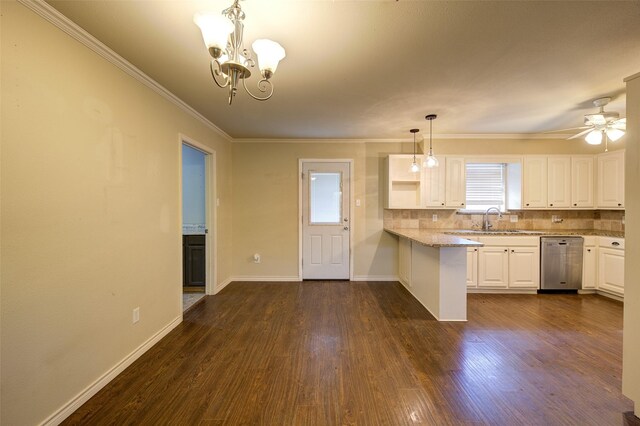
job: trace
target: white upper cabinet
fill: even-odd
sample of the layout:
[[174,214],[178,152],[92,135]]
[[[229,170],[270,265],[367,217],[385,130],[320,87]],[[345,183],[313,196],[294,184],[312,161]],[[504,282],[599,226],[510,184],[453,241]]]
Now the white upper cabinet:
[[571,156],[550,156],[547,160],[547,206],[551,208],[567,208],[571,206]]
[[527,209],[542,208],[547,208],[547,156],[524,156],[523,179],[523,208]]
[[578,208],[594,208],[594,198],[595,188],[594,181],[594,160],[593,156],[573,156],[571,159],[571,207]]
[[[421,197],[422,193],[421,184],[421,171],[415,172],[410,171],[414,156],[411,154],[400,154],[398,155],[391,155],[386,158],[385,168],[386,180],[387,184],[385,196],[385,208],[398,209],[414,209],[422,207]],[[422,156],[416,156],[416,160],[421,166],[422,160]]]
[[446,196],[445,192],[446,184],[446,157],[439,157],[439,166],[432,168],[422,167],[423,171],[423,200],[424,207],[439,208],[445,207],[446,203]]
[[466,200],[466,178],[465,157],[446,157],[445,161],[446,165],[445,172],[446,177],[445,181],[445,202],[447,207],[461,209],[465,208]]
[[624,180],[625,172],[625,165],[624,150],[620,151],[615,151],[603,154],[597,155],[597,208],[603,208],[620,209],[624,207],[624,198],[625,184]]

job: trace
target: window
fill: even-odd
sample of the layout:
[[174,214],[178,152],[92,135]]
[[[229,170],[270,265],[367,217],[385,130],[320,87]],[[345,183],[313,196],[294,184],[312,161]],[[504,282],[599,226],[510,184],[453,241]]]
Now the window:
[[502,163],[466,163],[466,210],[480,211],[484,211],[491,207],[498,207],[502,212],[506,211],[506,164]]

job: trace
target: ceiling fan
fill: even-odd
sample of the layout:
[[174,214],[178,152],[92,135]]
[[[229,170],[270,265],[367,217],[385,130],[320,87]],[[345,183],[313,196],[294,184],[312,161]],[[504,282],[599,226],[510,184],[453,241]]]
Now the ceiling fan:
[[551,133],[562,131],[575,130],[582,130],[567,139],[574,139],[586,135],[585,139],[587,143],[594,145],[600,145],[605,135],[608,140],[614,142],[621,138],[625,133],[626,129],[626,118],[619,118],[619,113],[615,112],[610,112],[604,111],[604,107],[611,101],[611,97],[604,97],[593,101],[594,106],[599,108],[599,112],[592,114],[585,114],[584,119],[584,126],[546,132]]

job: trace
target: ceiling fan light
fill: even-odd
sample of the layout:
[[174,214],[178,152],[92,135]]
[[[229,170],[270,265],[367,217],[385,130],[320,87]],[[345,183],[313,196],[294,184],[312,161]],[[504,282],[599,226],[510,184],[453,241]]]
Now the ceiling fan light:
[[425,159],[423,165],[428,168],[433,168],[438,167],[439,163],[439,162],[437,158],[431,154],[429,154]]
[[286,56],[285,49],[277,42],[267,39],[257,39],[252,45],[253,50],[255,51],[258,58],[258,64],[260,69],[263,73],[267,70],[270,74],[274,74],[280,61]]
[[196,13],[194,16],[194,23],[200,28],[205,45],[209,49],[213,48],[222,51],[226,50],[229,34],[234,30],[234,26],[229,19],[219,14],[207,13]]
[[606,131],[607,136],[610,140],[614,142],[621,138],[623,135],[624,137],[625,132],[619,129],[613,128],[608,128]]
[[588,144],[595,145],[600,145],[602,142],[602,132],[599,130],[592,130],[592,131],[588,133],[585,139]]

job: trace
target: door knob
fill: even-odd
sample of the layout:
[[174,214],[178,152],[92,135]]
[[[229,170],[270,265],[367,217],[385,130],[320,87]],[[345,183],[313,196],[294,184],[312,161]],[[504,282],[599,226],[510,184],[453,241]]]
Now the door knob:
[[349,230],[348,226],[346,226],[345,225],[344,230]]
[[343,220],[344,222],[348,222],[348,218],[344,218]]

